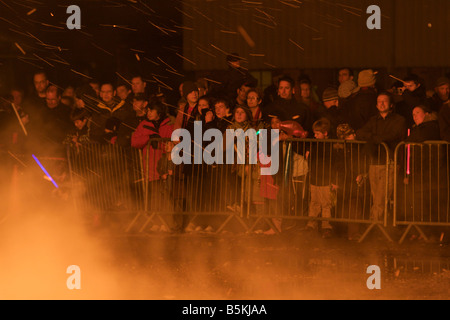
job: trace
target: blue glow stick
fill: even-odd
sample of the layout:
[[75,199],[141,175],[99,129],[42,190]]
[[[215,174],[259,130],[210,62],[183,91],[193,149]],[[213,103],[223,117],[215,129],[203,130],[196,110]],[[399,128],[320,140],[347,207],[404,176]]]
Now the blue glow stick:
[[42,170],[50,180],[55,186],[57,188],[59,188],[55,181],[53,179],[43,166],[39,161],[35,155],[33,154],[32,156],[37,163],[40,167]]

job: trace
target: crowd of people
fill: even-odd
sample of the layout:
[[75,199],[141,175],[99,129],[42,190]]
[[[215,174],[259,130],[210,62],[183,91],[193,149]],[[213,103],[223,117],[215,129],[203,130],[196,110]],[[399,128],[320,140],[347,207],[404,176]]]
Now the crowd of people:
[[[163,94],[150,92],[142,75],[135,75],[128,81],[99,83],[92,81],[82,86],[62,88],[50,82],[45,72],[36,72],[33,78],[35,93],[26,97],[21,88],[12,88],[9,95],[3,98],[0,118],[2,129],[2,145],[5,150],[14,150],[19,154],[32,148],[41,149],[48,146],[49,150],[64,155],[66,146],[79,150],[89,144],[116,144],[124,148],[134,148],[149,152],[148,175],[149,182],[165,180],[177,170],[171,162],[170,153],[175,144],[154,142],[154,138],[171,138],[173,131],[180,128],[188,129],[194,137],[194,121],[201,121],[203,130],[215,128],[224,133],[227,128],[245,130],[267,128],[280,129],[280,142],[295,138],[354,140],[366,141],[370,146],[385,143],[388,147],[388,158],[392,159],[395,147],[402,141],[421,142],[432,140],[450,141],[450,79],[440,76],[431,90],[427,90],[417,75],[412,74],[383,91],[376,90],[377,75],[372,69],[361,70],[356,77],[350,68],[339,69],[339,85],[325,88],[319,99],[310,78],[304,75],[295,80],[290,75],[280,75],[270,87],[260,88],[257,80],[241,65],[238,54],[232,54],[227,57],[229,69],[221,79],[200,78],[180,83],[179,94],[175,103]],[[311,178],[307,214],[313,217],[331,217],[332,199],[330,189],[339,188],[335,172],[338,168],[334,166],[326,173],[322,172],[319,178]],[[393,170],[392,163],[379,160],[371,162],[368,173],[373,201],[371,218],[377,220],[384,217],[384,191],[386,166]],[[281,178],[275,176],[258,176],[259,195],[266,201],[268,210],[277,210],[276,202]],[[313,164],[330,157],[330,149],[323,147],[305,152],[293,150],[306,159],[309,155],[311,177],[316,169]],[[331,237],[332,225],[324,220],[321,229],[324,237]],[[365,173],[350,167],[354,171],[354,182],[358,183]],[[196,166],[184,166],[183,175],[192,175]],[[317,230],[317,220],[311,220],[306,226],[308,230]],[[273,218],[273,226],[282,231],[281,221]],[[194,228],[184,221],[179,227],[184,230]],[[350,238],[359,232],[352,230]],[[244,173],[237,171],[237,176],[242,177]],[[280,148],[282,153],[287,149]]]

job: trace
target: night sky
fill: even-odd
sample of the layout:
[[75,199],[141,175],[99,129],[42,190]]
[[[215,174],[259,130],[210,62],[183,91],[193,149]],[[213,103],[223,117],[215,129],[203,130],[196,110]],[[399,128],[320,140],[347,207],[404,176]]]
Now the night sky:
[[[174,85],[169,81],[182,82],[166,71],[170,67],[179,72],[183,61],[174,54],[182,50],[181,13],[177,9],[182,6],[179,0],[156,1],[44,1],[22,0],[8,1],[0,0],[0,70],[3,82],[2,90],[5,90],[5,81],[8,85],[12,83],[22,86],[31,84],[31,73],[42,68],[48,72],[52,81],[62,87],[70,84],[77,85],[90,78],[94,78],[103,81],[121,79],[121,76],[127,79],[135,72],[142,72],[148,81],[156,85],[155,77],[169,86]],[[65,11],[69,5],[78,5],[81,10],[81,30],[68,30],[66,22],[70,15]]]

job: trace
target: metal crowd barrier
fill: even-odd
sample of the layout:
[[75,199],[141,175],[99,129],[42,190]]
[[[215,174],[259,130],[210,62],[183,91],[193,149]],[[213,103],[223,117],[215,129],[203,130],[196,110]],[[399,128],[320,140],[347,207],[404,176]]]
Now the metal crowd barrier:
[[424,240],[429,240],[423,229],[427,229],[450,226],[450,211],[449,144],[442,141],[428,141],[423,143],[410,143],[402,142],[396,147],[395,154],[395,160],[397,172],[394,176],[395,180],[394,203],[394,215],[393,226],[406,226],[406,229],[398,242],[402,243],[412,228],[417,230]]
[[[280,163],[278,175],[261,177],[259,165],[243,165],[235,164],[209,165],[204,163],[174,165],[170,158],[169,139],[153,139],[144,150],[129,149],[125,150],[115,145],[86,145],[79,150],[69,149],[68,156],[71,176],[77,193],[77,205],[82,211],[107,213],[113,211],[132,213],[132,218],[125,228],[126,232],[144,232],[153,221],[171,228],[183,228],[190,222],[205,226],[214,223],[216,232],[222,231],[234,220],[246,231],[251,231],[260,223],[266,223],[275,228],[274,219],[342,223],[359,227],[366,226],[358,241],[362,242],[374,228],[379,229],[388,240],[393,241],[386,231],[387,226],[403,224],[417,227],[422,224],[442,224],[442,220],[418,221],[413,214],[413,219],[400,219],[399,211],[400,197],[397,174],[400,167],[398,153],[400,146],[396,149],[394,160],[390,159],[387,144],[373,145],[359,141],[296,139],[287,140],[280,145]],[[311,215],[311,189],[325,181],[320,181],[327,170],[331,170],[332,178],[323,185],[334,184],[337,188],[329,188],[331,203],[331,215]],[[446,193],[446,213],[444,221],[448,224],[448,196]],[[378,214],[374,208],[374,200],[378,200]],[[328,152],[330,156],[324,156],[318,149]],[[261,192],[273,188],[277,192]],[[391,192],[395,194],[391,202]],[[391,180],[397,185],[394,189]],[[378,180],[378,187],[373,183]]]
[[[279,171],[271,187],[279,189],[276,198],[261,195],[261,185],[266,177],[260,176],[260,165],[236,164],[208,165],[204,163],[175,165],[168,158],[169,152],[163,152],[169,139],[153,139],[143,152],[144,202],[142,211],[138,212],[126,230],[130,231],[137,226],[139,232],[143,232],[147,226],[157,218],[168,227],[184,225],[190,222],[206,226],[210,220],[215,220],[217,232],[221,232],[234,218],[247,232],[252,230],[262,221],[274,227],[273,219],[292,219],[330,221],[359,225],[364,224],[368,226],[358,241],[362,241],[374,227],[379,228],[389,241],[393,241],[385,230],[388,223],[389,201],[388,187],[389,175],[388,166],[381,166],[382,182],[380,191],[385,194],[382,205],[382,214],[376,219],[370,214],[373,201],[370,191],[369,171],[372,163],[391,163],[385,143],[375,147],[376,158],[367,156],[367,144],[358,141],[300,139],[290,140],[282,144]],[[333,179],[329,182],[339,187],[335,190],[329,189],[333,203],[331,216],[309,215],[311,180],[320,180],[325,168],[333,171]],[[326,160],[315,157],[318,148],[325,148],[332,154]],[[362,180],[356,181],[356,171]]]
[[174,165],[170,158],[170,151],[166,147],[172,144],[169,139],[152,139],[142,153],[143,161],[144,192],[146,196],[143,200],[144,210],[137,213],[126,229],[127,233],[137,229],[138,233],[142,232],[153,222],[164,225],[168,228],[181,230],[191,223],[205,226],[215,224],[215,232],[221,232],[234,218],[244,230],[249,231],[242,209],[242,197],[244,190],[244,185],[239,166],[229,165],[186,164]]
[[[386,144],[372,145],[359,141],[303,139],[291,139],[281,143],[282,155],[280,167],[281,173],[276,177],[278,188],[276,199],[263,199],[263,209],[258,212],[248,213],[258,221],[263,220],[269,223],[273,219],[289,220],[290,219],[313,221],[345,223],[357,233],[361,225],[368,225],[367,229],[362,233],[358,241],[363,241],[373,228],[378,228],[388,240],[393,241],[387,232],[390,197],[388,185],[392,171],[392,162],[389,158]],[[373,197],[371,193],[371,186],[373,182],[369,179],[372,165],[380,164],[378,172],[372,173],[379,181],[378,192],[383,194],[379,217],[373,217]],[[318,187],[322,187],[327,197],[327,185],[331,202],[331,207],[325,204],[325,210],[329,209],[331,214],[324,216],[324,208],[314,208],[319,204],[311,201],[311,190]],[[321,214],[311,214],[313,208],[315,212],[322,210]],[[330,177],[326,176],[328,172],[332,173]],[[260,198],[255,202],[261,202]],[[254,181],[255,185],[259,182]]]
[[123,213],[130,213],[139,212],[144,210],[143,206],[145,197],[144,182],[141,159],[141,151],[133,148],[125,149],[117,145],[92,143],[75,148],[67,147],[67,154],[70,176],[72,184],[72,195],[75,207],[78,211],[86,214],[94,219],[107,218],[112,212]]

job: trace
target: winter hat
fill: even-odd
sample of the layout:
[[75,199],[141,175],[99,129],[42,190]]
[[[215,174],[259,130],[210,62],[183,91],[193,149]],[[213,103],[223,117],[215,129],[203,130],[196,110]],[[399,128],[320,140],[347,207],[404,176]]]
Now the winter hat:
[[437,79],[435,86],[435,88],[439,87],[443,85],[448,84],[450,85],[450,79],[449,79],[446,77],[441,77]]
[[379,72],[375,72],[371,69],[367,69],[360,72],[358,76],[358,83],[359,87],[370,87],[375,85],[376,81],[375,75]]
[[183,98],[186,98],[188,94],[189,94],[194,91],[198,91],[198,87],[197,86],[194,82],[190,81],[187,81],[183,83],[182,90],[183,94]]
[[338,100],[339,98],[338,94],[338,90],[332,87],[329,87],[325,89],[322,95],[322,98],[323,102],[335,100]]
[[343,140],[350,135],[355,134],[355,133],[354,129],[349,126],[351,125],[344,123],[346,124],[342,124],[338,125],[336,132],[336,135],[338,139],[342,139]]
[[359,91],[360,88],[359,88],[353,80],[346,80],[339,86],[338,90],[338,94],[340,98],[346,98],[350,96],[354,93]]

